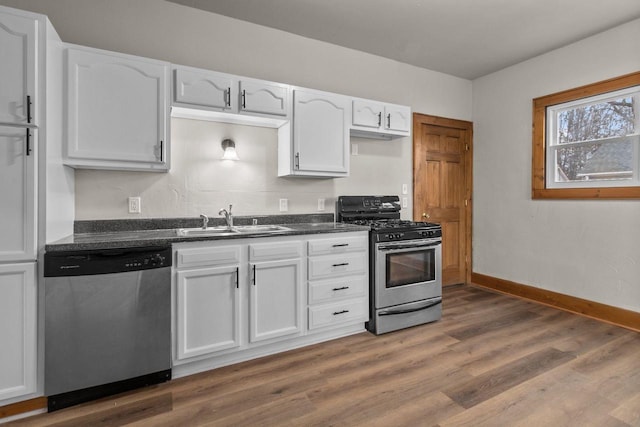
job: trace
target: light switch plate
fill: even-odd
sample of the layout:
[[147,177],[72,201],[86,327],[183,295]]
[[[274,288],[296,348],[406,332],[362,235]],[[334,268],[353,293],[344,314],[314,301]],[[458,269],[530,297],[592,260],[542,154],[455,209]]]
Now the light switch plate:
[[284,212],[288,211],[288,199],[279,199],[279,210],[280,212]]
[[407,197],[403,197],[402,200],[402,208],[407,208],[408,206],[408,199]]
[[406,184],[402,184],[402,194],[408,194],[408,185]]
[[318,201],[317,210],[320,211],[325,211],[325,199],[323,198],[319,198]]
[[351,155],[356,156],[359,154],[359,148],[357,143],[351,143]]

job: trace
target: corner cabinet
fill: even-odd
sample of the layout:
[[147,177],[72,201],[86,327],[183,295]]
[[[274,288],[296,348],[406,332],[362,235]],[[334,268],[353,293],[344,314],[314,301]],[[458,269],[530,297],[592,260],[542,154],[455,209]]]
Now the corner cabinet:
[[350,114],[350,98],[340,95],[306,89],[294,89],[293,98],[293,126],[284,126],[279,129],[278,176],[339,177],[345,177],[349,175],[349,132],[348,121]]
[[350,131],[351,135],[367,138],[384,139],[389,139],[407,136],[411,135],[412,117],[410,107],[399,105],[389,104],[363,99],[353,99],[352,104],[352,113]]
[[169,124],[168,119],[170,68],[168,63],[134,56],[75,46],[66,49],[67,99],[67,145],[65,164],[73,167],[84,168],[154,171],[165,171],[169,169]]

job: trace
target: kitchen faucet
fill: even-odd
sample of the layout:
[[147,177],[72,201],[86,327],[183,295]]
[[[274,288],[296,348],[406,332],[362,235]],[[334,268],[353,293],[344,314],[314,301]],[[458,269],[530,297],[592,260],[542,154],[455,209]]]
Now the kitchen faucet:
[[206,229],[208,225],[209,219],[206,215],[202,214],[200,214],[200,218],[201,218],[203,222],[202,223],[202,229],[204,230]]
[[232,205],[230,204],[228,210],[223,208],[224,209],[220,209],[219,214],[220,215],[224,215],[226,223],[228,229],[231,229],[233,226],[233,219],[231,211],[232,209]]

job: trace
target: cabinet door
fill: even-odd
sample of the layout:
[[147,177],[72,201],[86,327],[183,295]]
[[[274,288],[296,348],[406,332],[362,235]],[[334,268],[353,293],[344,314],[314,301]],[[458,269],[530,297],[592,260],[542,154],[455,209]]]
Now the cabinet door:
[[36,129],[0,126],[0,194],[2,198],[0,205],[0,261],[35,260],[36,256],[35,245],[36,234],[35,207],[36,200],[35,183],[35,144],[37,133]]
[[302,304],[301,295],[302,278],[301,273],[301,259],[288,260],[254,263],[250,264],[251,271],[250,298],[250,342],[255,342],[273,338],[301,333],[301,315],[300,308]]
[[36,302],[35,263],[0,265],[0,340],[2,347],[0,354],[0,401],[7,399],[32,393],[36,391]]
[[280,116],[288,116],[288,108],[289,90],[287,86],[274,83],[264,82],[244,81],[240,81],[240,111],[252,113],[256,113]]
[[73,166],[136,169],[153,166],[167,169],[167,100],[169,67],[166,63],[109,52],[79,49],[67,49],[68,124],[67,163]]
[[364,100],[354,100],[352,104],[352,125],[369,128],[374,130],[382,127],[382,118],[384,106],[382,104]]
[[36,49],[37,20],[7,13],[0,15],[0,50],[1,54],[0,67],[0,74],[2,81],[0,85],[0,122],[15,124],[35,123],[35,109]]
[[177,68],[175,71],[175,101],[179,103],[183,103],[207,107],[222,111],[232,111],[235,107],[232,96],[232,92],[234,84],[234,79],[230,76],[226,74]]
[[177,273],[177,359],[182,359],[216,352],[222,350],[234,348],[240,346],[240,309],[239,266],[222,267],[181,271]]
[[386,130],[406,132],[410,132],[412,121],[410,108],[405,106],[385,105],[384,124]]
[[348,176],[349,164],[349,135],[346,121],[348,117],[349,105],[347,98],[339,95],[297,89],[294,93],[294,137],[294,170],[303,173],[316,173],[327,176]]

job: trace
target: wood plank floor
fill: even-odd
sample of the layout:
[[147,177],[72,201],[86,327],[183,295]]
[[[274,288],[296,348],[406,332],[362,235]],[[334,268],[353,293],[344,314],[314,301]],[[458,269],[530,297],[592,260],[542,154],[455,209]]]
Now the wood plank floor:
[[36,426],[442,426],[640,426],[640,334],[547,307],[463,285],[446,288],[444,294],[444,315],[441,321],[376,337],[365,333],[180,379],[164,384],[8,424]]

